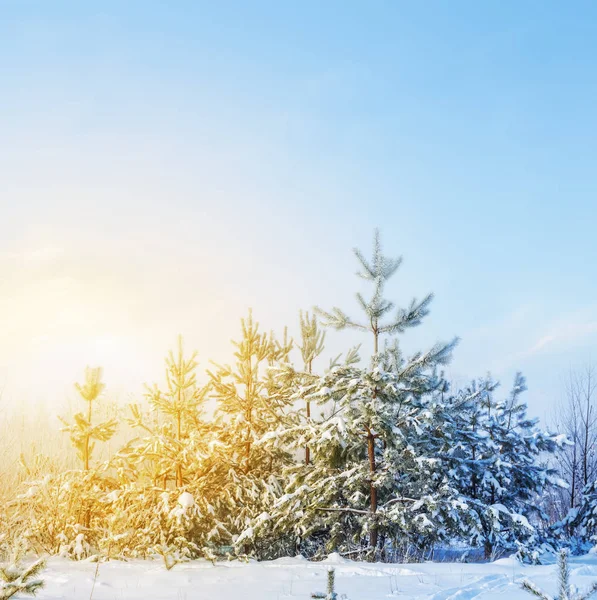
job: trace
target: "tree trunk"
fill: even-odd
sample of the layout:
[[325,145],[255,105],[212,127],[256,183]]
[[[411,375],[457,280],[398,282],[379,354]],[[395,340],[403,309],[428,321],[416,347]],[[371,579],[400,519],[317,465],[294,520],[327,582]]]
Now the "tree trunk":
[[492,556],[493,550],[493,546],[490,540],[486,539],[484,542],[484,557],[486,560],[490,560]]
[[576,490],[577,484],[576,480],[577,460],[576,451],[577,453],[576,446],[576,439],[574,442],[573,456],[572,463],[572,477],[571,486],[570,507],[571,509],[575,507],[576,501]]
[[[183,483],[182,465],[178,462],[176,466],[176,487],[178,488],[182,487]],[[182,425],[181,421],[182,417],[180,411],[177,416],[177,439],[180,443],[182,431]],[[180,405],[180,390],[178,391],[179,399],[179,407]]]
[[[305,464],[308,465],[310,464],[310,449],[308,445],[306,445],[305,450]],[[310,401],[306,401],[306,413],[307,419],[309,422],[311,416],[310,405]],[[307,368],[308,373],[312,375],[312,361],[309,361]]]
[[[308,465],[310,464],[310,449],[308,445],[305,448],[305,464]],[[306,406],[306,414],[308,421],[310,418],[310,403],[311,402],[307,401]]]
[[[91,434],[87,433],[85,439],[84,462],[84,468],[87,472],[89,470],[90,456],[90,435]],[[91,427],[92,409],[92,405],[91,401],[88,401],[88,426]]]
[[[375,438],[372,432],[368,429],[367,439],[369,464],[371,477],[370,482],[370,510],[373,520],[370,531],[369,545],[372,551],[375,552],[378,540],[378,529],[376,520],[377,504],[377,490],[374,483],[374,478],[376,471],[375,446]],[[374,337],[374,346],[375,364],[378,365],[379,339],[379,333],[376,321],[372,326]],[[377,388],[374,391],[374,397],[377,396]]]
[[589,447],[591,431],[591,416],[592,408],[590,404],[591,398],[591,394],[590,387],[591,383],[590,374],[589,374],[587,383],[586,412],[584,437],[583,458],[583,486],[586,486],[589,480],[588,470],[589,452]]
[[[367,436],[368,450],[368,454],[371,477],[370,484],[370,511],[374,519],[377,511],[377,490],[375,486],[373,478],[376,471],[375,448],[375,439],[372,433],[370,431]],[[374,520],[370,531],[370,541],[369,545],[373,549],[377,548],[378,534],[377,525]]]

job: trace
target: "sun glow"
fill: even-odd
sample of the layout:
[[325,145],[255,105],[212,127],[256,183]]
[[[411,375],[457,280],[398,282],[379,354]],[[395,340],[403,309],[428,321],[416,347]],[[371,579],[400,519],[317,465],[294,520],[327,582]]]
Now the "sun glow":
[[0,348],[0,382],[12,398],[60,401],[66,390],[70,391],[69,384],[87,364],[102,365],[117,385],[137,390],[144,375],[149,375],[152,364],[144,340],[139,338],[135,312],[126,309],[127,290],[115,282],[88,272],[82,277],[60,273],[52,259],[63,257],[62,253],[39,250],[11,257],[12,274],[0,283],[0,329],[3,333]]

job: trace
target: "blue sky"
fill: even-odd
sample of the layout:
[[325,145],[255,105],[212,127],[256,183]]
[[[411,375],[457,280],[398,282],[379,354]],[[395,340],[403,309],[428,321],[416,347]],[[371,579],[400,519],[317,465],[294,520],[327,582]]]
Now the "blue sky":
[[[463,339],[448,374],[459,382],[491,370],[507,387],[517,368],[527,374],[531,413],[547,418],[561,394],[564,373],[591,360],[597,334],[594,222],[597,217],[595,165],[597,157],[597,8],[593,3],[525,2],[140,2],[0,2],[0,238],[1,298],[0,377],[8,396],[59,396],[87,362],[104,362],[108,384],[136,393],[181,331],[206,359],[226,360],[239,319],[250,305],[266,327],[296,326],[296,311],[313,305],[355,307],[352,246],[368,247],[374,227],[380,226],[387,252],[405,255],[404,267],[388,290],[401,302],[434,290],[436,297],[427,325],[408,333],[403,344],[411,349],[457,335]],[[358,338],[329,332],[330,353]],[[49,385],[26,383],[32,364],[42,371]]]

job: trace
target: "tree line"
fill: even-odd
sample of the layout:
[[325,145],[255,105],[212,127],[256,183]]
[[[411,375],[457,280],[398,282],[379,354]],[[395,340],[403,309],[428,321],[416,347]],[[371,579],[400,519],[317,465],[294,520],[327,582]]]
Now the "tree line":
[[[110,557],[145,557],[161,555],[168,564],[201,556],[213,559],[223,555],[269,558],[298,553],[314,559],[335,551],[353,558],[396,560],[428,558],[437,544],[457,542],[480,548],[487,559],[509,550],[534,561],[548,544],[555,545],[573,530],[588,526],[573,522],[563,504],[579,505],[595,475],[593,411],[584,402],[585,386],[574,385],[575,401],[561,422],[568,437],[543,430],[526,413],[524,376],[517,374],[511,390],[504,394],[490,375],[453,390],[441,369],[450,361],[457,339],[406,355],[400,336],[423,323],[433,298],[431,294],[400,308],[386,297],[386,284],[398,270],[402,261],[385,255],[376,232],[371,259],[355,249],[360,278],[370,286],[370,295],[356,294],[361,318],[355,318],[337,307],[301,314],[299,340],[262,331],[251,312],[241,322],[240,338],[234,343],[234,363],[208,369],[206,385],[197,381],[198,355],[185,353],[182,339],[166,358],[165,383],[146,387],[146,402],[129,405],[126,420],[136,433],[106,461],[94,461],[94,447],[113,438],[120,421],[114,418],[97,421],[97,409],[104,387],[100,369],[87,369],[84,382],[76,387],[84,409],[62,422],[80,461],[79,468],[56,473],[29,468],[26,480],[0,512],[0,543],[24,542],[37,553],[63,554],[80,559],[98,552]],[[327,329],[354,329],[373,344],[372,356],[362,357],[360,347],[350,348],[328,364],[322,364]],[[569,487],[564,480],[566,472],[582,478]],[[207,418],[206,403],[214,401],[215,413]],[[551,457],[566,457],[558,471]],[[571,421],[579,431],[570,436]],[[295,347],[301,356],[293,362]]]

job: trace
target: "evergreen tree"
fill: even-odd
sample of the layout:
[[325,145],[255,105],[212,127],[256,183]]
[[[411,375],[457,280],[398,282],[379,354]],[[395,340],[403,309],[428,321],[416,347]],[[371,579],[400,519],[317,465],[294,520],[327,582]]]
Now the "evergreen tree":
[[[299,348],[302,356],[305,372],[312,376],[313,372],[313,362],[324,350],[325,333],[319,329],[316,315],[310,316],[308,312],[304,313],[300,311],[300,324],[302,345]],[[306,412],[306,419],[308,423],[311,418],[311,404],[309,400],[305,401]],[[311,461],[311,455],[309,446],[305,445],[305,464],[309,465]]]
[[326,600],[337,600],[337,594],[335,590],[335,571],[333,568],[329,568],[327,574],[327,593],[314,593],[310,596],[315,599]]
[[74,423],[70,424],[65,420],[61,419],[65,426],[63,430],[69,433],[73,445],[77,452],[85,471],[89,471],[91,455],[94,447],[93,440],[106,442],[113,436],[117,428],[117,419],[110,419],[94,425],[92,421],[93,406],[103,391],[105,386],[101,380],[102,374],[101,368],[92,368],[88,367],[85,371],[85,380],[83,384],[76,383],[75,387],[81,397],[87,404],[86,413],[79,412],[74,415]]
[[441,404],[433,398],[442,381],[434,369],[448,361],[455,342],[437,345],[427,352],[405,357],[396,343],[381,348],[380,340],[405,331],[419,324],[427,312],[431,295],[420,302],[413,301],[408,309],[399,309],[391,319],[384,319],[393,308],[393,304],[384,298],[384,285],[400,266],[400,260],[391,260],[382,254],[379,237],[376,233],[373,259],[369,262],[356,250],[362,269],[360,276],[373,283],[374,291],[370,300],[357,296],[366,318],[363,323],[353,320],[336,307],[331,313],[317,310],[326,323],[340,329],[350,327],[370,333],[374,351],[369,368],[355,365],[356,351],[351,351],[342,365],[335,361],[324,375],[295,374],[294,378],[284,374],[293,390],[292,397],[321,407],[321,416],[309,423],[287,430],[285,439],[309,446],[318,459],[306,469],[289,469],[285,492],[274,505],[269,521],[269,536],[291,531],[300,540],[321,539],[327,551],[364,552],[371,556],[388,541],[408,537],[431,540],[436,526],[429,517],[441,516],[443,507],[452,498],[441,477],[441,470],[434,455],[438,443],[425,445],[421,442],[441,438]]
[[217,417],[223,424],[223,432],[229,460],[232,465],[246,474],[255,469],[271,471],[276,457],[268,455],[264,447],[257,444],[264,435],[278,426],[281,414],[285,407],[280,401],[280,397],[273,397],[269,392],[272,382],[268,375],[268,368],[279,362],[286,362],[293,343],[285,337],[282,343],[278,342],[273,335],[260,332],[258,323],[253,320],[251,311],[246,319],[241,319],[242,337],[240,341],[234,341],[236,363],[234,368],[230,366],[219,366],[215,372],[209,372],[214,397],[217,402]]
[[575,532],[578,540],[584,543],[589,543],[593,545],[597,542],[597,481],[593,481],[586,486],[581,492],[578,506],[571,509],[562,521],[555,524],[554,528],[557,534],[561,537],[568,538],[571,531]]
[[526,418],[526,405],[520,398],[526,387],[524,377],[517,372],[512,390],[505,400],[496,400],[495,393],[499,385],[489,377],[472,384],[460,392],[456,400],[460,409],[453,411],[448,425],[452,443],[445,454],[439,455],[445,460],[451,483],[469,509],[467,527],[461,530],[460,536],[468,530],[471,542],[484,546],[485,557],[489,558],[497,551],[536,541],[536,531],[531,522],[533,517],[540,514],[535,498],[543,492],[547,486],[557,482],[554,471],[545,466],[544,457],[555,452],[561,445],[562,437],[538,429],[536,420]]
[[568,552],[565,550],[561,550],[558,556],[558,594],[553,598],[529,580],[524,580],[521,585],[522,589],[528,592],[541,600],[587,600],[597,592],[597,582],[595,582],[583,593],[575,592],[573,587],[570,582],[570,571],[568,563]]
[[[94,423],[94,416],[99,398],[104,388],[101,378],[101,368],[86,368],[84,384],[74,384],[80,396],[87,405],[85,411],[75,413],[72,423],[61,419],[81,462],[81,469],[59,471],[42,474],[35,469],[30,473],[33,477],[25,480],[26,491],[16,498],[14,530],[22,535],[38,551],[64,554],[80,560],[93,551],[104,525],[106,509],[103,499],[105,493],[109,492],[111,483],[105,472],[105,464],[92,464],[92,455],[96,442],[106,442],[116,433],[117,421],[114,417]],[[24,464],[26,472],[28,467]]]
[[118,475],[119,487],[105,499],[112,510],[107,534],[102,541],[103,548],[115,548],[120,554],[143,557],[154,554],[169,557],[176,561],[209,554],[209,544],[218,542],[229,535],[224,525],[215,518],[218,485],[213,475],[214,459],[212,455],[213,431],[203,418],[203,409],[210,386],[200,386],[196,380],[197,354],[185,355],[182,337],[178,338],[177,353],[170,351],[166,359],[166,387],[163,391],[156,385],[147,388],[147,398],[151,409],[149,414],[138,405],[131,405],[130,425],[144,432],[144,437],[133,440],[119,451],[111,463]]
[[22,594],[34,596],[44,585],[43,580],[38,577],[46,564],[44,560],[38,560],[27,567],[22,566],[17,559],[12,564],[0,566],[0,600],[7,600],[14,597],[17,594]]
[[[380,447],[387,451],[394,446],[395,427],[402,421],[401,408],[403,402],[411,396],[421,396],[427,392],[425,372],[449,361],[455,343],[439,345],[426,354],[419,353],[407,361],[400,359],[399,365],[400,371],[386,374],[382,369],[382,360],[389,355],[380,351],[380,339],[384,336],[402,334],[408,329],[419,325],[427,314],[433,295],[429,294],[420,301],[413,300],[407,309],[398,308],[393,317],[387,318],[396,306],[383,296],[386,282],[395,274],[402,262],[402,258],[392,259],[383,254],[378,231],[375,231],[373,258],[368,261],[359,250],[354,249],[361,268],[357,276],[373,284],[373,291],[368,301],[359,292],[356,297],[365,316],[364,322],[354,320],[336,306],[330,313],[319,309],[318,313],[325,319],[324,324],[339,330],[351,328],[369,333],[373,340],[373,353],[370,372],[360,372],[360,380],[366,384],[354,399],[348,388],[343,400],[352,421],[358,425],[354,434],[362,436],[366,448],[369,473],[368,500],[371,519],[369,545],[375,550],[378,542],[378,529],[375,516],[379,505],[378,488],[382,480],[392,469]],[[404,394],[404,389],[411,385],[415,387]],[[359,386],[351,386],[356,390]]]
[[[293,344],[285,332],[282,341],[277,340],[274,335],[261,332],[250,311],[248,317],[241,320],[242,336],[239,341],[234,341],[236,362],[234,366],[220,365],[215,372],[209,372],[214,397],[216,401],[216,425],[218,433],[218,445],[214,447],[218,472],[221,518],[226,521],[238,548],[245,552],[254,541],[252,523],[267,520],[269,507],[282,489],[282,468],[292,460],[287,448],[279,442],[277,431],[296,421],[290,397],[280,387],[272,375],[278,365],[287,363]],[[255,552],[263,552],[262,556],[271,556],[275,545],[271,540],[260,549],[254,547]]]
[[[155,411],[170,418],[171,422],[163,426],[160,431],[160,438],[165,441],[161,450],[164,456],[163,471],[159,474],[163,479],[165,489],[168,479],[174,479],[176,488],[181,488],[185,480],[184,463],[192,459],[189,455],[195,447],[186,443],[194,433],[202,433],[205,427],[202,417],[202,410],[209,387],[199,387],[196,380],[197,354],[193,353],[189,358],[185,359],[182,336],[178,337],[177,355],[170,351],[166,360],[166,390],[162,392],[156,384],[148,390],[147,398]],[[134,424],[144,427],[137,408],[133,407]]]

